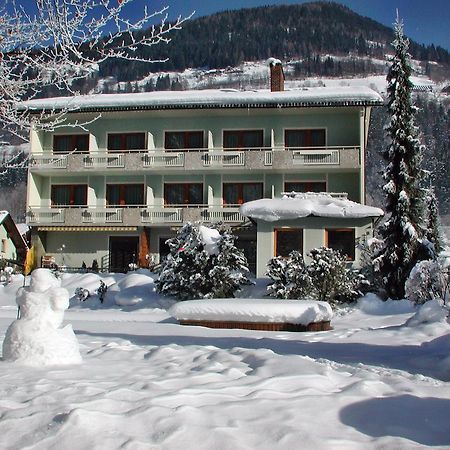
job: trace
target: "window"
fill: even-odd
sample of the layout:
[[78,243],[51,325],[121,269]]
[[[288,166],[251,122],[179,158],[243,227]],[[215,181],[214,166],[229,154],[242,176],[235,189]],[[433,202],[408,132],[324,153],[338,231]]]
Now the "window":
[[275,229],[275,256],[287,257],[291,252],[295,250],[303,253],[303,229]]
[[106,191],[106,201],[108,206],[119,206],[140,205],[144,204],[144,184],[108,184]]
[[87,206],[87,185],[53,185],[51,191],[51,204],[54,206]]
[[324,147],[326,144],[325,133],[325,129],[304,129],[298,130],[285,130],[285,144],[286,148],[318,147]]
[[262,198],[263,194],[263,183],[223,183],[223,203],[226,204],[233,205],[242,204],[249,201],[256,200]]
[[223,132],[223,148],[226,149],[249,148],[255,148],[263,146],[263,130],[230,130]]
[[71,152],[75,151],[80,152],[89,152],[89,134],[74,134],[72,135],[53,135],[53,150],[55,153],[64,152]]
[[302,193],[307,192],[326,192],[326,182],[320,182],[312,181],[310,182],[285,182],[285,192],[298,192]]
[[146,148],[146,144],[145,133],[114,133],[112,134],[108,134],[108,138],[107,145],[108,151],[117,152],[129,150],[142,150]]
[[355,229],[326,229],[326,243],[327,247],[337,250],[347,257],[347,259],[352,261],[355,260]]
[[165,132],[165,149],[195,149],[204,147],[204,138],[203,131],[183,131],[179,132]]
[[167,205],[200,204],[203,204],[203,185],[200,183],[172,183],[168,184],[164,184],[164,198],[166,206]]
[[1,242],[1,252],[3,253],[7,253],[8,249],[8,240],[6,239],[2,239]]

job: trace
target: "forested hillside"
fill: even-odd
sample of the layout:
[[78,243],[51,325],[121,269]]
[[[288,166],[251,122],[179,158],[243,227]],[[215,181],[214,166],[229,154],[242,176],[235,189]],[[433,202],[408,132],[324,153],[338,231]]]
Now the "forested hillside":
[[[390,51],[390,43],[394,37],[391,29],[371,19],[358,15],[346,7],[335,3],[315,2],[301,5],[272,6],[223,12],[189,21],[174,37],[170,44],[140,50],[146,56],[150,56],[157,60],[171,58],[166,63],[153,65],[138,63],[116,63],[111,61],[101,66],[100,77],[113,76],[119,81],[130,81],[142,78],[149,72],[167,71],[201,67],[216,68],[234,67],[245,61],[261,60],[273,56],[284,59],[299,59],[299,65],[310,68],[310,74],[318,73],[324,69],[317,64],[313,66],[312,62],[317,55],[345,55],[366,56],[383,59],[386,52]],[[450,54],[442,48],[432,45],[427,47],[411,42],[410,51],[414,59],[425,61],[434,61],[447,66],[450,62]],[[434,68],[428,65],[426,69],[430,71]],[[350,72],[353,68],[347,68],[346,73]]]

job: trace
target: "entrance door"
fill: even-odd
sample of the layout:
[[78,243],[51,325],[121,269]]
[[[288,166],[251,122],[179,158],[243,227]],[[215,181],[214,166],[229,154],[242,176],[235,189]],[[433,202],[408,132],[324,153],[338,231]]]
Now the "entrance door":
[[109,270],[112,272],[127,272],[129,269],[129,263],[138,263],[139,237],[135,236],[121,236],[119,237],[110,237],[109,244]]

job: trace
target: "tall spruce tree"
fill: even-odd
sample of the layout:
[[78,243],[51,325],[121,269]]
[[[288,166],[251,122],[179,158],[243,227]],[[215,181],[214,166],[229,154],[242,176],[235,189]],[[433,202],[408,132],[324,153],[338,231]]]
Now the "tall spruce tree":
[[437,255],[439,253],[443,250],[442,236],[441,235],[439,213],[438,203],[435,192],[434,186],[432,186],[428,189],[427,196],[428,211],[427,224],[427,229],[426,238],[434,245],[434,249]]
[[386,197],[387,221],[381,226],[380,233],[386,243],[376,261],[382,279],[382,283],[389,296],[394,299],[404,298],[405,290],[404,286],[409,274],[419,257],[420,242],[426,231],[423,215],[424,203],[424,190],[420,187],[425,173],[421,170],[422,152],[417,136],[417,129],[414,123],[414,116],[416,109],[413,105],[411,95],[412,85],[410,78],[412,71],[409,52],[408,54],[409,40],[404,36],[402,23],[397,16],[394,30],[395,38],[392,44],[395,50],[387,76],[388,86],[388,109],[390,116],[390,122],[386,129],[389,143],[382,156],[387,163],[383,176],[385,183],[383,187]]

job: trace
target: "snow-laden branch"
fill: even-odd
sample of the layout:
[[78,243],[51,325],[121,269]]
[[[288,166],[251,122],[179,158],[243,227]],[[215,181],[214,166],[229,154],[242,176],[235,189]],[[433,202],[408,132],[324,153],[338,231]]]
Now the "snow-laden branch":
[[136,20],[129,19],[134,0],[31,0],[25,5],[15,0],[7,0],[0,8],[0,121],[4,131],[27,142],[32,121],[35,129],[51,131],[62,126],[84,127],[91,122],[68,123],[66,115],[70,107],[63,111],[31,115],[16,107],[20,102],[38,97],[48,87],[73,95],[79,94],[74,82],[87,77],[99,70],[99,65],[107,60],[114,59],[152,63],[162,61],[138,56],[137,48],[169,43],[172,32],[181,29],[183,23],[192,16],[184,17],[179,16],[172,22],[168,22],[168,6],[150,13],[145,6]]

